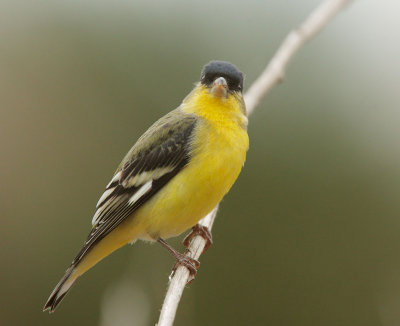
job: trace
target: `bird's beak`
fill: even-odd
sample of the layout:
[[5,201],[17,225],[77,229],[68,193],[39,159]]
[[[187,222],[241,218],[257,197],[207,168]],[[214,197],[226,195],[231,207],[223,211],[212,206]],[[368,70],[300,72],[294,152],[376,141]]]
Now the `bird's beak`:
[[228,90],[228,86],[226,81],[225,78],[221,77],[218,77],[213,83],[211,87],[210,93],[216,97],[225,98],[227,97]]

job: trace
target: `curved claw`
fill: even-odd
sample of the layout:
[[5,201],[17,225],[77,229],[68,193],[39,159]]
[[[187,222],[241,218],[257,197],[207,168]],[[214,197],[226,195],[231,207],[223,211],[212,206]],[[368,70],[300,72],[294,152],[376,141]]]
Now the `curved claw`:
[[206,241],[205,247],[204,248],[202,252],[202,255],[206,250],[210,249],[208,248],[213,244],[212,235],[208,227],[200,225],[201,224],[196,224],[192,229],[191,233],[190,233],[185,237],[183,241],[183,245],[187,248],[189,247],[190,243],[190,242],[194,236],[199,235],[203,237]]
[[180,265],[184,266],[189,270],[190,274],[190,275],[193,279],[195,277],[197,273],[197,269],[199,268],[200,264],[201,263],[197,260],[182,254],[178,257],[176,257],[176,263],[173,268],[172,272],[172,276],[174,274],[176,270]]

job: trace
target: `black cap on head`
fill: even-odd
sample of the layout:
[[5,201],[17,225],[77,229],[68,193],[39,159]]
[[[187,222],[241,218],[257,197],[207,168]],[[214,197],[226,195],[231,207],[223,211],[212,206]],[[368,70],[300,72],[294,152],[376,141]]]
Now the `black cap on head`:
[[210,86],[216,78],[220,77],[224,77],[228,83],[228,87],[230,91],[242,91],[243,87],[243,73],[238,70],[234,65],[228,62],[220,61],[212,61],[203,67],[201,75],[201,84],[208,86]]

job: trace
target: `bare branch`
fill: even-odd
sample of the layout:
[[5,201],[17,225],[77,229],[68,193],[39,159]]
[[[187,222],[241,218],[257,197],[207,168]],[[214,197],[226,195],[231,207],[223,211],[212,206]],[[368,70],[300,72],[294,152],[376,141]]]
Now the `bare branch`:
[[283,79],[286,68],[290,61],[300,48],[327,25],[336,14],[353,0],[327,0],[314,10],[304,22],[296,29],[291,31],[285,39],[265,69],[257,79],[250,87],[244,96],[248,114],[250,115],[261,99],[274,85]]
[[[173,323],[178,305],[183,292],[185,286],[190,279],[190,274],[188,269],[183,266],[179,266],[170,281],[169,287],[164,301],[160,316],[158,326],[167,325],[173,325]],[[199,258],[207,242],[200,236],[195,236],[191,242],[189,249],[190,250],[187,255],[195,259]],[[218,205],[214,210],[201,220],[201,224],[208,227],[211,230],[218,209]]]
[[[246,104],[248,115],[252,113],[263,96],[276,84],[283,79],[285,70],[290,61],[300,48],[327,25],[337,13],[353,0],[327,0],[317,7],[299,27],[289,33],[265,69],[257,79],[250,87],[244,96]],[[190,276],[189,270],[185,267],[179,266],[170,281],[169,287],[164,301],[159,320],[157,326],[172,326],[175,318],[177,308],[185,286],[189,280]],[[206,243],[206,240],[197,234],[192,240],[189,247],[188,256],[195,259],[199,258]],[[218,209],[218,205],[216,208],[200,221],[200,224],[207,227],[211,230]]]

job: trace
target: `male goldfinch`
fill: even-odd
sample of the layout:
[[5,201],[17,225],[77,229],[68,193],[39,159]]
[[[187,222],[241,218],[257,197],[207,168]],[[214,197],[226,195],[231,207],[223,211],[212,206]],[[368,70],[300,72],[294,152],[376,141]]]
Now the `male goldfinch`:
[[178,235],[193,226],[195,232],[200,232],[211,241],[209,232],[200,226],[195,226],[199,220],[212,210],[229,190],[237,178],[243,166],[248,148],[247,121],[245,105],[242,95],[243,75],[233,64],[221,61],[212,61],[203,68],[200,81],[179,107],[166,115],[152,125],[139,139],[122,161],[98,202],[92,221],[92,228],[84,245],[51,294],[43,309],[53,312],[78,277],[84,273],[102,259],[127,243],[132,243],[139,239],[158,241],[172,253],[180,264],[185,264],[194,275],[199,263],[180,254],[167,244],[164,239]]

